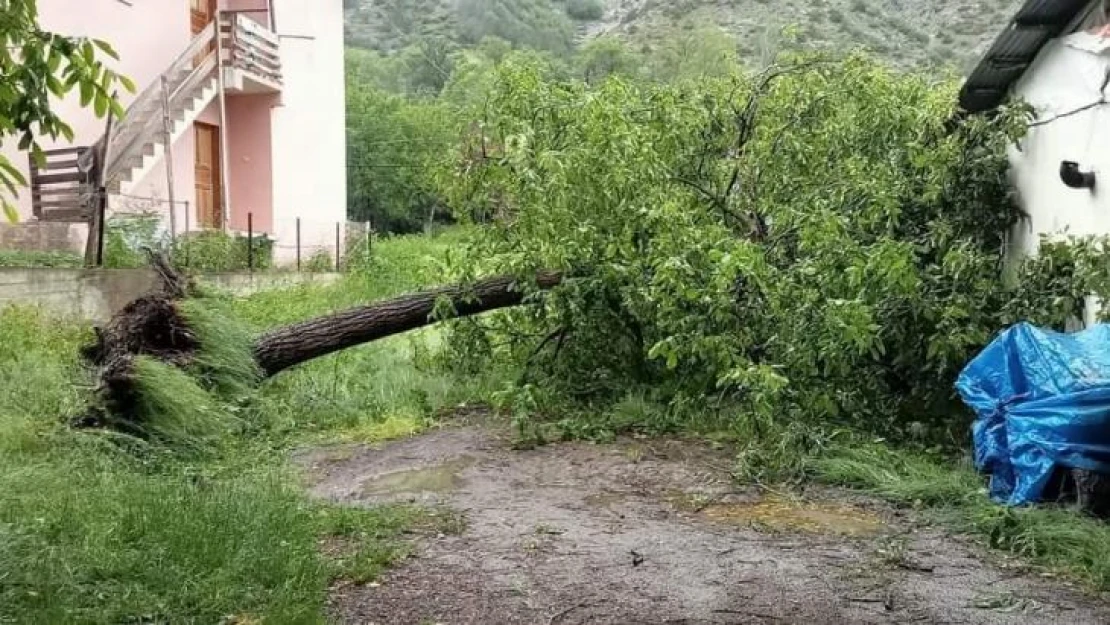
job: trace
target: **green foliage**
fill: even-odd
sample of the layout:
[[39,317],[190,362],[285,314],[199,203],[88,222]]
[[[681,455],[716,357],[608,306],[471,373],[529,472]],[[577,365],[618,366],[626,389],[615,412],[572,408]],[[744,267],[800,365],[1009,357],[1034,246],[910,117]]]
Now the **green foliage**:
[[17,267],[74,268],[83,266],[83,258],[75,252],[53,251],[34,251],[0,250],[0,267]]
[[253,355],[254,337],[247,326],[237,319],[230,307],[213,298],[192,298],[179,303],[180,311],[200,341],[200,348],[189,368],[189,372],[203,388],[233,402],[248,397],[262,377]]
[[[122,114],[122,108],[113,95],[118,85],[134,93],[135,85],[128,79],[107,68],[102,61],[103,56],[119,59],[109,43],[95,39],[70,37],[43,31],[38,25],[37,0],[12,0],[0,7],[0,38],[5,44],[0,50],[0,70],[6,87],[0,94],[0,138],[19,136],[19,149],[29,151],[40,163],[44,157],[36,137],[73,140],[73,129],[55,113],[52,99],[63,98],[77,89],[82,107],[91,107],[97,117]],[[6,157],[0,155],[0,182],[8,192],[0,196],[0,204],[8,221],[17,221],[17,215],[10,201],[26,183],[25,178]]]
[[425,227],[443,209],[433,186],[432,171],[458,140],[457,122],[443,105],[433,102],[410,101],[401,96],[391,94],[355,78],[378,60],[353,52],[348,57],[349,78],[347,94],[348,110],[348,217],[358,221],[370,221],[375,229],[388,232],[413,232]]
[[[266,233],[254,233],[252,242],[250,237],[237,233],[233,235],[220,231],[202,231],[180,236],[173,243],[173,260],[175,264],[192,271],[205,272],[227,272],[244,271],[252,267],[256,271],[263,271],[273,267],[273,241]],[[253,256],[249,253],[253,244]]]
[[138,268],[150,265],[148,257],[143,253],[142,248],[161,249],[165,244],[159,229],[160,219],[158,215],[113,215],[105,221],[104,256],[104,266],[108,268]]
[[522,45],[563,55],[570,51],[573,38],[573,27],[566,13],[546,0],[459,0],[457,6],[459,30],[462,42],[474,44],[489,36],[497,37],[518,45]]
[[[610,80],[595,91],[580,83],[545,80],[534,63],[505,61],[485,110],[489,134],[504,138],[504,156],[485,160],[467,176],[448,180],[447,193],[460,215],[497,214],[459,265],[462,275],[508,271],[524,275],[542,267],[572,272],[576,277],[537,307],[499,313],[487,326],[501,358],[536,370],[535,384],[579,400],[602,401],[645,387],[669,402],[711,396],[749,414],[808,427],[831,420],[897,437],[924,430],[938,438],[966,426],[951,387],[957,371],[1001,328],[1021,318],[1062,327],[1086,292],[1104,292],[1107,263],[1095,243],[1045,248],[1063,255],[1025,263],[1013,288],[1002,287],[1003,236],[1019,216],[1008,200],[1005,149],[1024,130],[1023,110],[1009,110],[993,119],[972,119],[946,131],[955,100],[955,83],[936,84],[921,76],[894,74],[862,56],[840,61],[802,60],[768,71],[668,86]],[[565,340],[543,342],[551,333],[564,333]],[[459,324],[459,335],[475,331],[472,324]]]
[[230,234],[216,230],[192,232],[180,236],[171,243],[159,215],[112,215],[105,224],[104,266],[110,268],[140,268],[149,266],[149,259],[142,249],[167,250],[171,252],[173,262],[180,267],[199,272],[225,272],[244,271],[251,267],[255,270],[267,270],[273,266],[273,241],[266,233],[256,233],[253,237],[254,259],[249,257],[251,238],[241,234]]
[[[347,45],[389,52],[409,47],[424,39],[439,39],[461,46],[473,45],[483,34],[495,34],[513,42],[518,47],[565,53],[562,42],[574,39],[578,47],[587,45],[595,33],[622,40],[635,51],[690,30],[692,24],[702,24],[723,32],[730,41],[738,42],[744,63],[758,67],[766,65],[782,48],[803,45],[818,51],[848,52],[863,46],[879,54],[892,65],[905,68],[944,64],[966,69],[1021,4],[1016,0],[999,0],[998,5],[985,8],[972,0],[927,0],[922,3],[900,3],[875,0],[828,0],[817,4],[798,0],[744,2],[711,0],[652,0],[648,2],[607,2],[600,0],[470,0],[462,3],[451,0],[377,0],[349,8],[347,15]],[[578,34],[566,40],[566,21],[560,13],[569,17]],[[942,37],[946,46],[938,50],[928,44]],[[794,28],[795,34],[783,37],[783,31]]]
[[567,13],[572,19],[580,21],[592,21],[601,19],[604,15],[605,7],[601,0],[565,0],[565,9]]
[[715,25],[688,20],[683,23],[684,27],[676,29],[667,36],[658,38],[644,47],[644,67],[647,76],[655,80],[674,83],[680,80],[726,76],[735,71],[739,62],[737,43],[734,37]]
[[581,68],[581,77],[588,83],[593,84],[598,83],[613,75],[629,77],[636,76],[642,67],[641,60],[619,39],[612,37],[599,37],[585,44],[581,49],[578,55],[578,63]]

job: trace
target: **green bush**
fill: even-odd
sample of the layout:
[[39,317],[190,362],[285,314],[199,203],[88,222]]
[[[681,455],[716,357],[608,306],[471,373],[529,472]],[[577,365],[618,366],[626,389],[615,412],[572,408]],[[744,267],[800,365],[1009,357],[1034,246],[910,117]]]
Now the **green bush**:
[[161,217],[154,214],[140,214],[138,215],[121,215],[109,217],[104,226],[104,266],[110,268],[132,268],[145,267],[150,261],[141,248],[162,249],[165,245],[165,234],[160,232]]
[[604,15],[605,11],[605,7],[601,0],[567,0],[566,5],[566,12],[572,19],[580,21],[592,21],[601,19]]
[[253,270],[258,271],[270,269],[273,265],[273,240],[266,234],[255,234],[253,238],[253,259],[248,253],[251,247],[249,237],[239,234],[233,235],[218,231],[204,231],[183,235],[174,242],[173,257],[176,264],[193,271],[216,272],[244,271],[253,266]]

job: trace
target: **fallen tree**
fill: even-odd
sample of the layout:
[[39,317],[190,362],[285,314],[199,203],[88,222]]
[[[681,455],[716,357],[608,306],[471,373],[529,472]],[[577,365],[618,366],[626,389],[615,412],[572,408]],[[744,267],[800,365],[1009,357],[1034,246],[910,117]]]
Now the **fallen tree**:
[[[271,376],[298,364],[348,348],[428,325],[437,321],[431,316],[438,302],[445,298],[450,301],[455,317],[464,317],[522,304],[524,294],[511,276],[498,276],[485,279],[471,285],[454,285],[432,290],[404,295],[393,299],[340,312],[277,329],[260,338],[254,350],[255,359],[265,375]],[[536,276],[536,285],[542,289],[551,289],[562,282],[561,273],[543,272]]]
[[[96,369],[98,384],[95,401],[88,414],[81,417],[75,424],[86,427],[108,426],[133,434],[143,433],[136,365],[140,357],[150,357],[184,371],[198,363],[198,356],[205,346],[203,337],[183,310],[183,304],[194,291],[194,285],[172,267],[164,257],[150,252],[152,266],[161,275],[161,287],[156,291],[134,300],[122,309],[102,328],[95,328],[96,341],[82,350],[84,359]],[[527,293],[516,278],[509,276],[494,276],[468,284],[458,284],[417,292],[335,313],[276,329],[256,339],[249,350],[252,366],[260,378],[270,377],[297,365],[338,351],[430,325],[446,319],[471,316],[524,303]],[[564,277],[558,272],[538,272],[533,283],[541,291],[560,285]],[[443,304],[448,306],[451,314],[440,316],[435,313]]]

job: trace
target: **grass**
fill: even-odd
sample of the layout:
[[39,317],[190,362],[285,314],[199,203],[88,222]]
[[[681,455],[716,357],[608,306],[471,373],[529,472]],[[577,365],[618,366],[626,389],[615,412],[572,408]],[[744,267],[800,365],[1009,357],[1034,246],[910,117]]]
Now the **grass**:
[[1063,508],[1047,506],[1011,508],[995,505],[988,498],[984,483],[967,462],[953,463],[879,445],[840,447],[813,461],[813,472],[817,478],[830,483],[861,489],[897,503],[922,509],[939,521],[980,540],[991,547],[1020,556],[1051,571],[1079,579],[1098,591],[1110,590],[1110,525]]
[[83,258],[78,254],[73,252],[0,250],[0,268],[78,268],[83,266]]
[[[434,333],[392,339],[319,360],[265,383],[249,402],[241,402],[242,342],[248,333],[359,302],[384,297],[436,281],[438,259],[458,234],[435,239],[412,237],[386,240],[378,246],[371,268],[332,287],[306,287],[239,300],[217,295],[209,302],[191,303],[185,314],[208,336],[216,336],[192,377],[147,359],[140,366],[154,442],[118,435],[78,433],[63,425],[66,418],[81,413],[93,382],[77,361],[77,348],[91,337],[91,328],[79,321],[53,318],[35,308],[0,309],[0,483],[0,623],[206,623],[229,622],[322,623],[327,588],[335,579],[370,581],[406,550],[400,534],[414,527],[458,523],[415,508],[340,509],[308,499],[287,459],[287,449],[308,442],[343,440],[383,440],[420,431],[438,407],[467,398],[468,389],[418,367],[414,347],[436,339]],[[246,330],[225,322],[237,314],[245,321]]]
[[[64,419],[83,410],[92,381],[77,361],[77,348],[91,337],[89,325],[27,308],[0,309],[0,469],[0,623],[322,623],[327,588],[334,580],[369,581],[407,551],[401,533],[424,526],[447,532],[460,526],[451,515],[409,507],[337,508],[307,499],[286,459],[292,446],[340,441],[375,442],[413,434],[433,423],[437,410],[491,394],[498,378],[490,374],[459,381],[424,366],[424,357],[440,336],[433,328],[344,351],[288,371],[251,392],[242,382],[255,374],[243,357],[250,335],[281,324],[441,282],[443,257],[464,233],[451,231],[435,238],[401,237],[383,240],[362,269],[331,286],[309,285],[237,299],[218,294],[188,305],[184,312],[210,341],[191,376],[148,360],[140,364],[154,443],[117,435],[77,433],[64,426]],[[798,425],[783,430],[776,420],[739,419],[735,414],[691,415],[633,394],[607,411],[562,420],[558,435],[604,439],[616,431],[665,432],[732,428],[725,439],[743,443],[736,471],[750,480],[775,480],[799,475],[860,489],[922,511],[993,546],[1082,579],[1098,590],[1110,588],[1110,527],[1058,508],[1006,509],[988,501],[982,480],[966,465],[869,444]]]

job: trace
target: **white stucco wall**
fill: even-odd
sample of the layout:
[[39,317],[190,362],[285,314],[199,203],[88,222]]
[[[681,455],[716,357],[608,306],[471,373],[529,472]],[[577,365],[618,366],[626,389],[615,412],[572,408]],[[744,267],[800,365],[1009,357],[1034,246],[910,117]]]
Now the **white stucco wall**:
[[275,255],[279,262],[294,259],[296,218],[300,216],[303,256],[306,260],[316,248],[334,248],[336,223],[345,224],[347,195],[346,186],[344,43],[342,0],[273,0],[276,28],[281,40],[281,52],[285,87],[279,105],[272,111],[274,202],[274,230],[277,241]]
[[[1110,140],[1110,104],[1097,104],[1104,98],[1110,98],[1110,89],[1103,93],[1102,88],[1110,71],[1110,42],[1082,32],[1050,42],[1015,87],[1014,94],[1032,105],[1036,112],[1036,119],[1021,144],[1010,152],[1011,178],[1021,206],[1029,217],[1015,227],[1011,240],[1011,261],[1037,252],[1041,235],[1053,237],[1096,235],[1110,235]],[[1093,171],[1096,176],[1095,190],[1069,188],[1059,178],[1062,161],[1075,161],[1082,171]],[[1096,301],[1088,303],[1084,321],[1088,325],[1095,321]]]
[[[1081,112],[1070,114],[1107,96],[1099,92],[1110,70],[1110,51],[1098,54],[1079,49],[1073,45],[1089,46],[1094,37],[1082,33],[1049,43],[1015,88],[1015,93],[1036,108],[1037,119],[1018,149],[1011,150],[1012,178],[1022,206],[1031,217],[1014,232],[1015,251],[1030,253],[1036,252],[1039,234],[1110,234],[1110,140],[1110,104],[1097,105]],[[1095,190],[1069,188],[1060,179],[1059,170],[1062,161],[1076,161],[1082,171],[1094,171],[1097,178]]]

